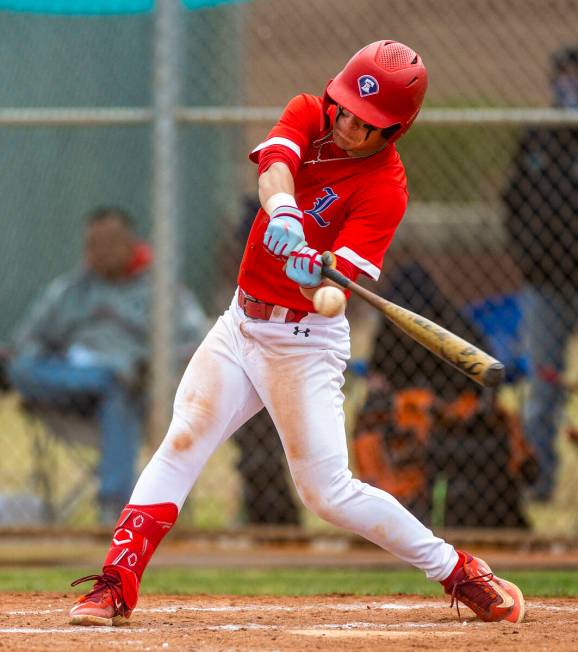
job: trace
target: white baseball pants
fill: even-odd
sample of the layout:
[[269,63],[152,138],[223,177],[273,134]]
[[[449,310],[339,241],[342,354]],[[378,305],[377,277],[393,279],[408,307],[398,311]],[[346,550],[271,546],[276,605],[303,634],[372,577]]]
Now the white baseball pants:
[[326,318],[310,313],[298,324],[284,322],[286,308],[276,307],[269,321],[249,319],[240,309],[235,296],[229,309],[218,320],[190,361],[176,393],[173,416],[167,435],[139,478],[131,498],[131,504],[174,502],[180,509],[206,462],[215,449],[265,405],[280,435],[297,492],[306,506],[323,519],[362,536],[423,571],[432,580],[446,579],[459,559],[453,547],[437,537],[388,493],[354,479],[348,468],[348,455],[343,412],[343,374],[349,354],[349,326],[345,317]]

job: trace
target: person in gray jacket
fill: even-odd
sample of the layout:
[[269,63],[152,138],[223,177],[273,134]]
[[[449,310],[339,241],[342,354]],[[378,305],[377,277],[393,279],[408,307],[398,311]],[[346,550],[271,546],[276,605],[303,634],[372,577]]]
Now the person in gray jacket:
[[[114,207],[100,207],[88,213],[84,243],[84,263],[77,269],[54,280],[33,305],[15,332],[8,372],[12,385],[26,399],[40,404],[93,413],[98,420],[101,433],[100,487],[99,496],[101,520],[106,523],[110,514],[114,519],[131,494],[143,420],[143,381],[150,356],[150,319],[152,304],[151,250],[147,244],[139,241],[135,233],[132,217],[124,210]],[[177,299],[176,339],[180,354],[190,356],[205,333],[206,317],[196,298],[186,288],[179,288]]]

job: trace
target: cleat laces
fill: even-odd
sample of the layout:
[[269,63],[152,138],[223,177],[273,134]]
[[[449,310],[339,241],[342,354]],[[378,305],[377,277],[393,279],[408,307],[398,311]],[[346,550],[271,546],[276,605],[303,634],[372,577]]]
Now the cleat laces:
[[[455,583],[452,587],[450,608],[453,608],[455,602],[459,619],[461,616],[459,606],[460,598],[458,595],[458,588],[468,586],[464,591],[466,597],[477,605],[481,605],[485,609],[496,599],[497,594],[489,585],[494,576],[492,571],[484,574],[473,577],[467,577]],[[466,604],[462,597],[461,601]]]
[[95,574],[82,577],[72,582],[71,585],[73,587],[79,584],[89,581],[94,581],[95,585],[88,593],[81,597],[79,601],[86,602],[92,597],[96,597],[101,598],[101,594],[108,589],[112,593],[114,607],[118,610],[118,604],[122,605],[122,612],[126,610],[122,594],[122,585],[120,580],[114,575],[104,573],[101,575]]

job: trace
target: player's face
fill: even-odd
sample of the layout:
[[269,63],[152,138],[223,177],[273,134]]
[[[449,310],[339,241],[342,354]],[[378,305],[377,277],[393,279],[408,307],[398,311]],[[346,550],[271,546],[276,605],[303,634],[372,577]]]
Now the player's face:
[[368,124],[340,105],[337,110],[333,131],[333,140],[336,145],[347,152],[351,156],[357,156],[370,154],[378,151],[387,143],[381,134],[381,129],[378,129]]

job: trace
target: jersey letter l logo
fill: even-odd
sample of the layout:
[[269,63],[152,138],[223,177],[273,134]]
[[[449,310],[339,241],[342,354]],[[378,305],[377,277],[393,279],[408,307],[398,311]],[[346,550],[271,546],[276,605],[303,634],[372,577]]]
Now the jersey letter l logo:
[[331,206],[334,202],[338,200],[339,196],[335,193],[331,187],[325,187],[323,190],[325,194],[321,197],[314,200],[314,205],[312,209],[306,210],[303,212],[312,216],[321,228],[329,226],[330,222],[324,220],[321,214]]

